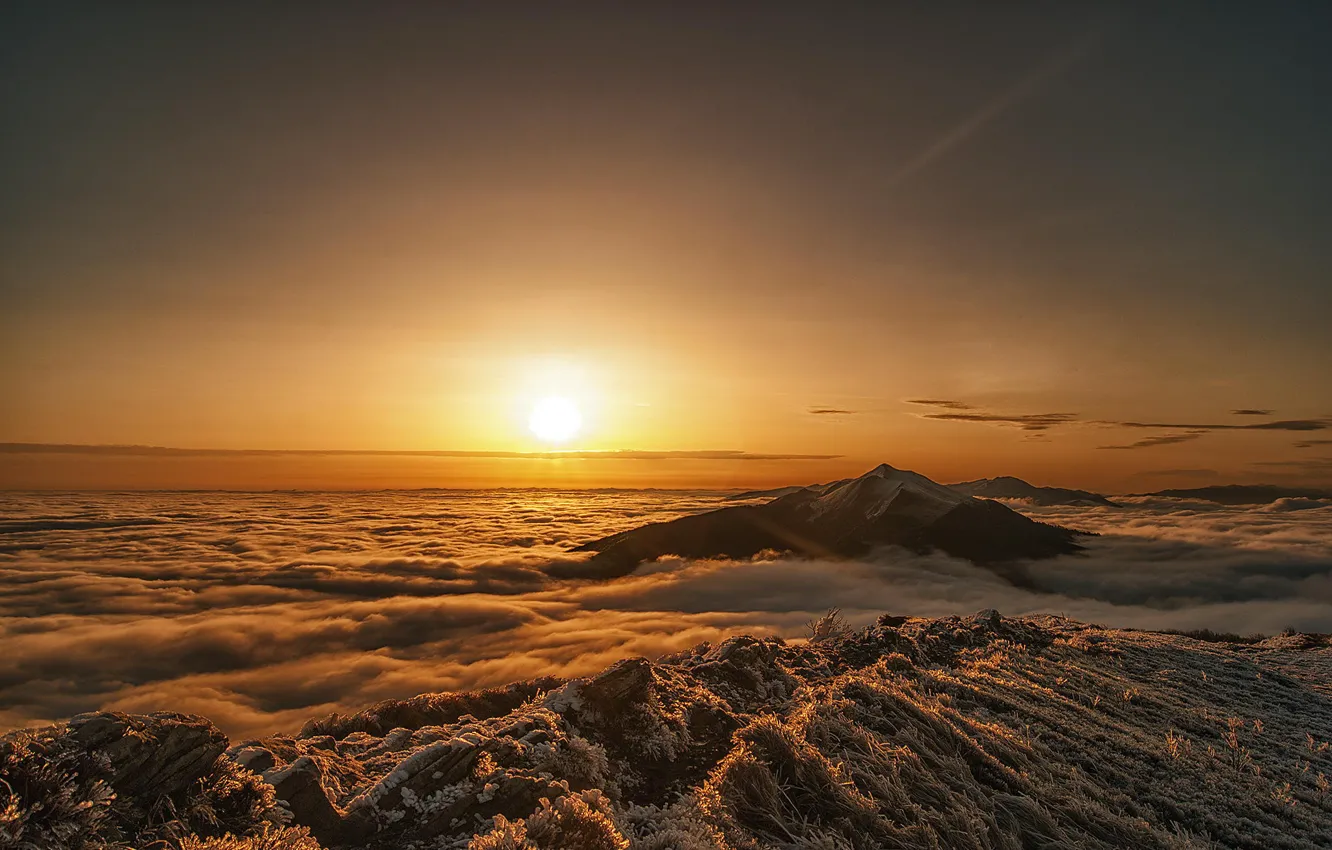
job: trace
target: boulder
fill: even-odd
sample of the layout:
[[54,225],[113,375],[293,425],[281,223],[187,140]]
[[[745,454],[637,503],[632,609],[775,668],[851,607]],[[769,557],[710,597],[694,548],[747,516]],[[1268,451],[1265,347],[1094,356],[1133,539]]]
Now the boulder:
[[143,799],[150,799],[182,791],[209,772],[228,745],[227,737],[208,720],[196,715],[162,712],[145,715],[132,715],[115,712],[101,712],[76,716],[69,723],[71,738],[89,752],[104,756],[111,767],[110,783],[120,795]]
[[271,770],[264,775],[265,781],[274,786],[277,798],[292,814],[293,823],[308,827],[313,835],[325,844],[339,843],[345,838],[342,814],[330,800],[324,786],[322,768],[317,761],[307,756],[302,756],[283,768]]

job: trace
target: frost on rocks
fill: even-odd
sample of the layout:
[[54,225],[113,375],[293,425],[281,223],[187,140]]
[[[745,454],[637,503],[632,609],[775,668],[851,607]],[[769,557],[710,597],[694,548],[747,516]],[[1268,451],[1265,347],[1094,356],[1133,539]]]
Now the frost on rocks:
[[[585,680],[526,683],[474,694],[427,695],[309,724],[299,733],[239,743],[209,768],[207,783],[180,784],[223,743],[202,719],[111,715],[3,740],[0,779],[27,794],[63,769],[65,752],[117,755],[123,768],[104,767],[142,812],[176,812],[175,836],[214,828],[202,814],[225,815],[235,843],[181,845],[212,850],[309,850],[316,839],[322,848],[520,850],[754,850],[761,848],[1232,848],[1286,850],[1326,847],[1332,826],[1332,647],[1327,636],[1290,634],[1242,644],[1178,635],[1109,630],[1055,617],[1007,618],[987,610],[971,616],[930,619],[883,616],[869,628],[806,644],[741,636],[659,660],[626,659]],[[110,836],[123,801],[108,798],[71,769],[64,785],[2,811],[60,811],[59,799],[88,799],[79,816]],[[138,781],[122,769],[131,763],[171,765],[172,809],[137,800]],[[232,815],[226,789],[244,781],[267,790],[249,815]],[[289,843],[269,840],[286,810],[290,814]]]

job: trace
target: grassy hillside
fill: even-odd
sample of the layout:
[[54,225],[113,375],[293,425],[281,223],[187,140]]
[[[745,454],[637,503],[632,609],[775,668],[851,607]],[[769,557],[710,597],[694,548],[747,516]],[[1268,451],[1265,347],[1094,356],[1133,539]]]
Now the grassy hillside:
[[816,624],[809,644],[741,637],[654,662],[628,659],[589,679],[540,681],[469,694],[428,695],[310,722],[299,732],[230,746],[207,721],[182,715],[87,715],[61,726],[9,735],[0,747],[0,848],[168,847],[314,850],[319,847],[403,848],[712,850],[767,847],[837,850],[871,848],[1327,848],[1332,832],[1332,649],[1326,636],[1288,635],[1256,641],[1110,630],[1057,618],[1006,619],[984,612],[961,619],[884,618],[863,631],[848,632],[833,617]]

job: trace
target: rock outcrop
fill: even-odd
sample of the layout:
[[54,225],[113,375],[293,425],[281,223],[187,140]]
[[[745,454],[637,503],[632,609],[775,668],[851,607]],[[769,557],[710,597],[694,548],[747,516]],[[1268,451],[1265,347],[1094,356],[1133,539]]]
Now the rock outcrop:
[[[1296,635],[1240,644],[1180,635],[1108,630],[1054,617],[1008,618],[984,610],[972,616],[929,619],[884,616],[866,629],[822,628],[810,643],[740,636],[655,661],[626,658],[595,676],[530,689],[531,697],[513,703],[511,690],[417,698],[307,725],[301,733],[238,743],[218,758],[221,735],[204,720],[184,715],[89,715],[59,726],[7,736],[0,745],[0,848],[180,847],[184,850],[463,848],[474,850],[726,850],[808,847],[847,848],[1223,848],[1303,850],[1325,846],[1332,824],[1332,648],[1328,636]],[[82,841],[68,824],[89,813],[93,839]],[[262,789],[242,816],[234,789]],[[114,799],[94,793],[97,781],[119,789]],[[382,717],[401,717],[406,724],[379,731]],[[455,712],[468,704],[487,716]],[[58,773],[67,797],[52,791]]]
[[7,850],[79,850],[93,848],[174,847],[190,836],[206,838],[245,833],[261,834],[279,826],[285,815],[277,806],[275,791],[258,776],[224,755],[229,741],[208,719],[193,715],[163,712],[144,715],[104,712],[77,716],[65,724],[11,733],[0,739],[0,848]]
[[109,767],[108,780],[118,794],[140,799],[155,799],[183,791],[209,771],[228,746],[227,737],[207,719],[198,716],[166,712],[140,716],[108,712],[78,715],[69,722],[69,735],[72,741],[89,753],[104,757]]

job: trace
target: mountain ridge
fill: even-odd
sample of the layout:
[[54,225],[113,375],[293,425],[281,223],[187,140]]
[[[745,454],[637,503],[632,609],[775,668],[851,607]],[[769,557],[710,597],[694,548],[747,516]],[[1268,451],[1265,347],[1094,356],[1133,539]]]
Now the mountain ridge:
[[1016,585],[1030,584],[1017,562],[1079,552],[1075,531],[1037,522],[996,501],[971,497],[917,473],[881,464],[860,477],[787,492],[763,504],[731,506],[662,523],[653,523],[583,543],[572,550],[595,553],[586,564],[573,567],[587,577],[612,577],[629,573],[640,563],[669,555],[691,558],[749,558],[767,550],[788,551],[812,557],[856,557],[882,546],[898,546],[920,553],[936,550],[990,567]]
[[1036,486],[1014,476],[1000,476],[995,478],[981,479],[947,485],[955,490],[977,497],[1000,499],[1018,499],[1042,506],[1092,506],[1117,507],[1116,503],[1098,493],[1078,489]]
[[983,848],[1052,847],[1161,850],[1314,850],[1332,833],[1332,644],[1327,635],[1284,635],[1259,640],[1108,629],[1052,616],[1008,618],[984,610],[968,617],[919,618],[884,615],[863,629],[851,630],[833,613],[812,623],[808,642],[741,635],[655,660],[628,657],[587,678],[537,680],[466,693],[426,694],[310,721],[298,732],[233,742],[197,714],[100,712],[0,739],[0,843],[8,849],[79,850],[156,846],[192,850],[373,850],[438,847],[478,850],[737,850],[741,848]]
[[1225,505],[1241,505],[1270,503],[1282,498],[1332,499],[1332,490],[1315,487],[1307,487],[1276,485],[1252,485],[1230,484],[1226,485],[1215,485],[1197,488],[1176,488],[1132,495],[1138,497],[1157,497],[1187,499],[1201,499]]
[[[1070,488],[1038,486],[1013,476],[1001,476],[993,478],[980,479],[943,485],[965,495],[983,498],[1024,500],[1036,505],[1047,506],[1069,505],[1076,506],[1094,505],[1112,507],[1118,505],[1104,495],[1090,491]],[[821,492],[844,484],[853,479],[843,479],[825,484],[792,485],[764,490],[751,490],[727,496],[726,501],[745,501],[760,498],[775,498],[808,489]]]

